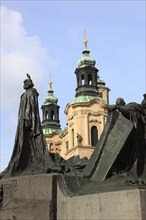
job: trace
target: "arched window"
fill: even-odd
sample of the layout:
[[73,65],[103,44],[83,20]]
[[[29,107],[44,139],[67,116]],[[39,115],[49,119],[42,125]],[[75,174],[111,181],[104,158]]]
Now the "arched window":
[[91,142],[92,146],[96,146],[98,139],[98,131],[96,126],[92,126],[91,129]]
[[45,119],[48,119],[48,111],[45,111]]
[[54,110],[51,110],[51,119],[54,120],[55,119],[55,115]]
[[86,84],[85,83],[84,75],[82,74],[81,78],[82,82],[82,85]]
[[77,87],[78,87],[80,83],[79,82],[79,76],[77,76]]
[[72,129],[72,148],[74,145],[74,129]]
[[92,83],[92,75],[90,73],[88,76],[88,85],[91,85]]

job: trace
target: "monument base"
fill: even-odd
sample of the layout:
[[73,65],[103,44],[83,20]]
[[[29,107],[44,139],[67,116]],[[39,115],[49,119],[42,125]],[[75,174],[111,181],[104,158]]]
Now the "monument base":
[[117,191],[111,192],[107,192],[96,194],[84,195],[70,198],[63,195],[60,190],[58,190],[57,209],[57,214],[58,220],[114,220],[146,220],[146,190],[134,189],[130,189],[132,190]]
[[0,210],[0,220],[54,220],[56,219],[57,209],[56,205],[57,203],[57,176],[54,175],[42,174],[39,175],[25,176],[15,177],[7,179],[3,179],[2,178],[1,183],[3,187],[3,195],[2,206]]
[[1,183],[3,186],[3,195],[2,206],[0,209],[0,220],[96,220],[146,220],[146,189],[132,189],[119,191],[99,193],[72,197],[70,197],[64,194],[64,189],[57,184],[57,175],[53,174],[39,174],[41,175],[24,176],[7,179],[2,179]]

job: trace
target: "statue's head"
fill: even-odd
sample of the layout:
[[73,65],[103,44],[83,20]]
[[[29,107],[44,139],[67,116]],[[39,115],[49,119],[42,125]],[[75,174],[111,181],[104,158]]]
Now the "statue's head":
[[124,106],[126,104],[123,98],[118,98],[116,101],[116,105],[120,106]]
[[143,95],[144,99],[146,99],[146,93],[144,94]]
[[27,77],[24,81],[23,80],[24,84],[23,88],[27,90],[28,89],[33,87],[34,85],[32,80],[29,74],[27,72]]

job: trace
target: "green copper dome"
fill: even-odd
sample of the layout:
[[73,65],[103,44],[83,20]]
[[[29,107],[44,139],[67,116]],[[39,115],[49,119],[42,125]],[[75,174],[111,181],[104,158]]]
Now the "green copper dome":
[[94,60],[90,55],[90,52],[87,47],[87,42],[86,40],[85,47],[82,53],[83,53],[83,56],[78,60],[77,64],[78,68],[84,67],[87,66],[95,66],[96,60],[95,62],[95,58]]
[[88,103],[93,100],[97,100],[101,102],[102,104],[106,104],[105,100],[102,98],[98,96],[86,96],[82,95],[84,96],[75,97],[68,105],[81,104]]
[[50,86],[50,89],[49,89],[47,97],[44,99],[44,105],[47,105],[52,103],[57,104],[58,100],[58,98],[54,96],[53,92],[54,92],[52,88],[52,81],[49,82]]

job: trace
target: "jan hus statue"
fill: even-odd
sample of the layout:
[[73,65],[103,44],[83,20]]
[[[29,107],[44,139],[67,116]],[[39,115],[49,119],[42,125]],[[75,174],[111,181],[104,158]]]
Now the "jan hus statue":
[[44,169],[45,163],[45,158],[46,146],[42,131],[40,119],[39,114],[38,101],[38,97],[39,95],[37,91],[34,87],[34,85],[31,78],[29,74],[27,74],[27,78],[24,80],[24,84],[23,88],[26,90],[21,96],[19,111],[18,116],[18,122],[13,152],[9,163],[8,166],[4,172],[4,175],[8,176],[12,176],[18,174],[18,175],[23,172],[29,173],[36,169],[40,171]]

